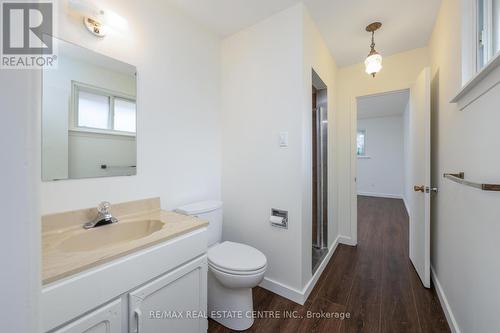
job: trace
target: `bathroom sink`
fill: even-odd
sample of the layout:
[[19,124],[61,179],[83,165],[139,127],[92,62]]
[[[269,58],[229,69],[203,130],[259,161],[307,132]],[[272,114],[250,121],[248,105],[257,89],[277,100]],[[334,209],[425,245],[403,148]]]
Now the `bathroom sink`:
[[105,247],[114,246],[118,244],[143,238],[148,236],[162,229],[164,223],[157,220],[140,220],[142,221],[124,222],[119,222],[115,224],[108,225],[88,230],[82,230],[82,232],[67,239],[60,244],[61,250],[68,252],[76,252],[87,251]]

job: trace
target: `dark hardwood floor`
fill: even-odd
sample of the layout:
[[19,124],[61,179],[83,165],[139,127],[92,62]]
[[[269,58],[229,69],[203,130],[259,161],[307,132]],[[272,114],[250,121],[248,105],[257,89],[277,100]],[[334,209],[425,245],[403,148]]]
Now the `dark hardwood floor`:
[[[424,289],[408,257],[408,217],[402,200],[365,197],[358,197],[358,247],[339,245],[304,306],[297,304],[261,288],[254,288],[254,311],[278,311],[282,313],[295,311],[296,316],[304,319],[290,318],[258,318],[248,332],[360,332],[379,333],[394,332],[450,332],[443,312],[434,289]],[[350,313],[350,319],[307,318],[308,310],[312,313]],[[210,319],[208,332],[231,332]]]

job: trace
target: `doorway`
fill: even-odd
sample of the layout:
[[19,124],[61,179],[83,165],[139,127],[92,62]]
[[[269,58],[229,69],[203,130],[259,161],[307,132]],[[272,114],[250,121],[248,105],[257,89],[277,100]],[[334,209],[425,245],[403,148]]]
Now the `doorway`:
[[364,196],[404,200],[405,196],[405,181],[408,168],[407,144],[408,140],[409,100],[410,95],[409,90],[402,90],[373,95],[357,97],[357,132],[356,137],[357,177],[357,196]]
[[[374,197],[382,197],[386,200],[400,199],[404,205],[409,216],[408,255],[423,284],[426,288],[430,288],[430,225],[431,195],[437,193],[437,188],[431,187],[431,120],[431,95],[430,68],[424,68],[409,89],[359,97],[354,100],[353,125],[352,129],[351,172],[352,178],[350,190],[351,194],[350,219],[351,225],[351,240],[357,245],[358,209],[358,194],[365,194]],[[370,147],[374,140],[370,139],[371,135],[377,131],[364,128],[359,128],[358,113],[362,113],[364,103],[367,107],[367,112],[374,112],[377,108],[386,113],[389,105],[381,103],[382,107],[376,108],[377,100],[391,99],[397,96],[410,96],[402,98],[407,103],[403,116],[403,137],[387,139],[391,131],[387,128],[382,131],[381,137],[386,137],[385,141],[398,142],[403,145],[403,180],[399,177],[398,187],[403,189],[395,193],[389,193],[381,189],[387,190],[387,180],[381,176],[384,172],[392,176],[394,165]],[[372,174],[366,174],[363,180],[361,172],[362,166],[358,165],[363,159],[372,160],[372,165],[366,168]],[[368,184],[369,192],[363,193],[359,190]],[[381,172],[377,176],[373,177],[377,170]],[[366,181],[371,175],[373,182]]]
[[312,261],[312,271],[313,275],[328,252],[328,241],[327,237],[328,229],[328,193],[327,189],[328,179],[328,116],[327,87],[314,70],[312,72],[312,125],[312,162]]

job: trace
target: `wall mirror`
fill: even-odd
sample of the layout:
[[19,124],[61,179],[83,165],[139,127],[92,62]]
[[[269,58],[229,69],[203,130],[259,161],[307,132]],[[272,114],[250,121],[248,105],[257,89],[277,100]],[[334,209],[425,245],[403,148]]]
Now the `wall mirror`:
[[42,98],[42,180],[46,181],[100,177],[129,176],[136,174],[136,120],[137,116],[136,99],[136,67],[64,41],[56,39],[58,55],[56,68],[43,69]]

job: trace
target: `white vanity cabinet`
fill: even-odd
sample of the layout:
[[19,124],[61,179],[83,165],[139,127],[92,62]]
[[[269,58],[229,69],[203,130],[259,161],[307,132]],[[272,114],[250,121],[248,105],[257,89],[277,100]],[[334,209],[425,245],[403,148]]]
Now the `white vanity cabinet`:
[[[208,322],[205,316],[207,308],[207,242],[206,227],[128,255],[107,263],[44,286],[42,290],[41,303],[43,332],[58,333],[150,333],[176,332],[189,333],[207,333]],[[182,318],[171,318],[175,314],[182,314]]]
[[118,300],[110,303],[101,307],[87,315],[68,324],[53,333],[122,333],[122,308],[121,299]]
[[129,294],[129,333],[184,332],[207,332],[207,321],[205,317],[207,300],[206,301],[207,267],[201,261],[197,260],[183,266],[164,276],[157,279],[134,291]]

